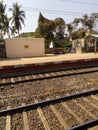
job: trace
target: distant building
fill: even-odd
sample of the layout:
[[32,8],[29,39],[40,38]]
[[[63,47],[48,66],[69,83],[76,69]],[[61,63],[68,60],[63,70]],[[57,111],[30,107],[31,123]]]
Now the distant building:
[[10,39],[5,39],[6,54],[7,58],[19,58],[30,57],[39,56],[43,56],[45,55],[45,51],[44,40],[43,38],[14,38]]
[[61,39],[60,41],[60,39],[54,42],[54,54],[61,54],[65,53],[65,48],[66,50],[65,46],[66,48],[65,44],[66,46],[65,39]]
[[97,52],[98,50],[98,34],[90,34],[85,40],[85,42],[84,47],[86,52]]

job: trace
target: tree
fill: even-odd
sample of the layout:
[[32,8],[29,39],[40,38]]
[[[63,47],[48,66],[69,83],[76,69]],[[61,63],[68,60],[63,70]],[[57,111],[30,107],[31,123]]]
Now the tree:
[[54,30],[55,28],[54,33],[55,31],[55,39],[61,40],[59,39],[64,39],[65,29],[65,21],[61,18],[57,18],[54,20],[55,26]]
[[72,22],[74,30],[75,32],[77,28],[79,23],[81,22],[81,18],[74,18],[73,22]]
[[17,5],[19,4],[17,2],[13,4],[13,8],[10,8],[10,12],[11,10],[13,15],[11,19],[12,19],[12,24],[14,24],[14,27],[13,28],[17,30],[19,36],[21,34],[19,33],[22,28],[22,24],[25,25],[24,22],[25,17],[25,13],[22,9],[21,11],[21,5]]
[[2,22],[4,22],[4,18],[5,14],[6,5],[3,5],[3,1],[0,1],[0,22],[4,23]]
[[51,41],[55,42],[53,41],[64,38],[65,27],[65,23],[63,19],[61,18],[57,18],[54,20],[50,20],[46,18],[40,13],[39,16],[38,22],[38,26],[35,33],[35,37],[43,37],[45,39],[47,46],[48,46]]
[[79,28],[79,29],[73,32],[72,35],[72,39],[79,39],[84,38],[87,30],[83,28]]
[[45,18],[40,12],[38,22],[38,26],[35,32],[35,37],[39,37],[37,38],[43,37],[45,39],[46,47],[47,48],[48,47],[50,42],[53,41],[54,37],[53,33],[54,27],[54,22],[51,20],[47,20],[49,19]]
[[7,13],[4,17],[3,30],[5,36],[6,32],[8,36],[10,39],[10,30],[12,30],[9,24],[10,24],[10,20],[12,19],[8,18]]
[[72,33],[76,31],[79,23],[80,23],[81,19],[79,18],[74,18],[74,19],[71,23],[67,24],[67,30],[69,34],[70,39],[72,36],[70,35],[74,34]]
[[4,24],[5,15],[6,5],[3,5],[3,1],[0,1],[0,24],[1,34],[4,30],[3,31]]
[[86,14],[81,18],[81,22],[83,26],[84,27],[90,31],[91,33],[95,25],[95,21],[96,19],[95,15],[91,14],[93,15],[89,16]]
[[68,33],[69,33],[69,40],[73,39],[72,38],[72,34],[74,29],[73,23],[68,23],[70,24],[66,24]]

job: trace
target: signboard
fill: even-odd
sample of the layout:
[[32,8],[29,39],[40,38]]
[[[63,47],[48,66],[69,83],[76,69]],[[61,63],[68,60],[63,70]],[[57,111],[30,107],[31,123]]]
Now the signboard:
[[29,45],[24,45],[24,48],[27,49],[29,48]]

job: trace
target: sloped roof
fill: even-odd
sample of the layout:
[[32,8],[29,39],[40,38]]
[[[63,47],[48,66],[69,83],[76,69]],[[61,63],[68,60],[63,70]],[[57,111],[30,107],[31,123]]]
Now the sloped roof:
[[90,34],[91,36],[96,37],[98,38],[98,34]]

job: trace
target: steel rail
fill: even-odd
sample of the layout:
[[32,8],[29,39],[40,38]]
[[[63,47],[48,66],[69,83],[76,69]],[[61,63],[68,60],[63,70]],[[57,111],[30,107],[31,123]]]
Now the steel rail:
[[98,118],[94,119],[96,120],[92,120],[79,125],[66,129],[68,130],[87,130],[87,129],[95,126],[98,125]]
[[42,71],[40,70],[33,71],[23,72],[18,72],[5,75],[6,74],[0,75],[0,79],[4,78],[8,78],[20,76],[24,76],[29,75],[43,73],[47,73],[59,71],[63,71],[66,70],[64,71],[75,70],[82,69],[91,68],[98,67],[98,65],[94,66],[83,66],[79,67],[81,66],[77,67],[69,68],[64,68],[54,69],[50,70],[46,69]]
[[0,116],[4,116],[8,114],[20,113],[25,110],[30,110],[31,108],[34,109],[38,108],[39,106],[42,107],[52,104],[59,103],[59,102],[68,100],[73,99],[84,96],[88,96],[89,95],[98,93],[98,89],[96,90],[94,90],[80,93],[66,96],[64,97],[54,99],[48,100],[42,102],[30,104],[23,106],[18,107],[5,110],[0,111]]
[[[33,78],[32,79],[25,79],[20,81],[14,81],[13,83],[11,80],[10,82],[0,83],[0,85],[6,86],[5,85],[14,85],[14,84],[18,84],[18,83],[24,83],[24,82],[28,82],[28,81],[35,81],[35,80],[44,80],[44,79],[56,78],[56,77],[71,76],[71,75],[76,75],[76,74],[84,74],[85,73],[86,74],[87,73],[97,72],[98,70],[94,70],[91,68],[93,70],[85,71],[86,69],[88,69],[88,68],[85,68],[85,70],[83,72],[80,71],[80,72],[77,72],[77,71],[79,71],[79,69],[74,69],[74,70],[76,70],[76,72],[73,72],[73,73],[67,73],[68,71],[73,71],[73,69],[70,70],[65,70],[66,71],[66,74],[61,74],[61,75],[54,75],[54,76],[49,76],[49,77],[39,77],[39,78],[33,79]],[[21,75],[21,76],[25,76],[30,74]],[[57,72],[57,71],[53,71],[53,73]],[[43,73],[38,73],[38,74],[43,74]],[[80,69],[81,71],[83,68]],[[48,72],[48,73],[51,73],[51,72]],[[59,73],[60,71],[58,71]],[[9,76],[8,78],[10,78]],[[61,71],[62,71],[62,70]],[[17,77],[17,76],[16,77]]]

